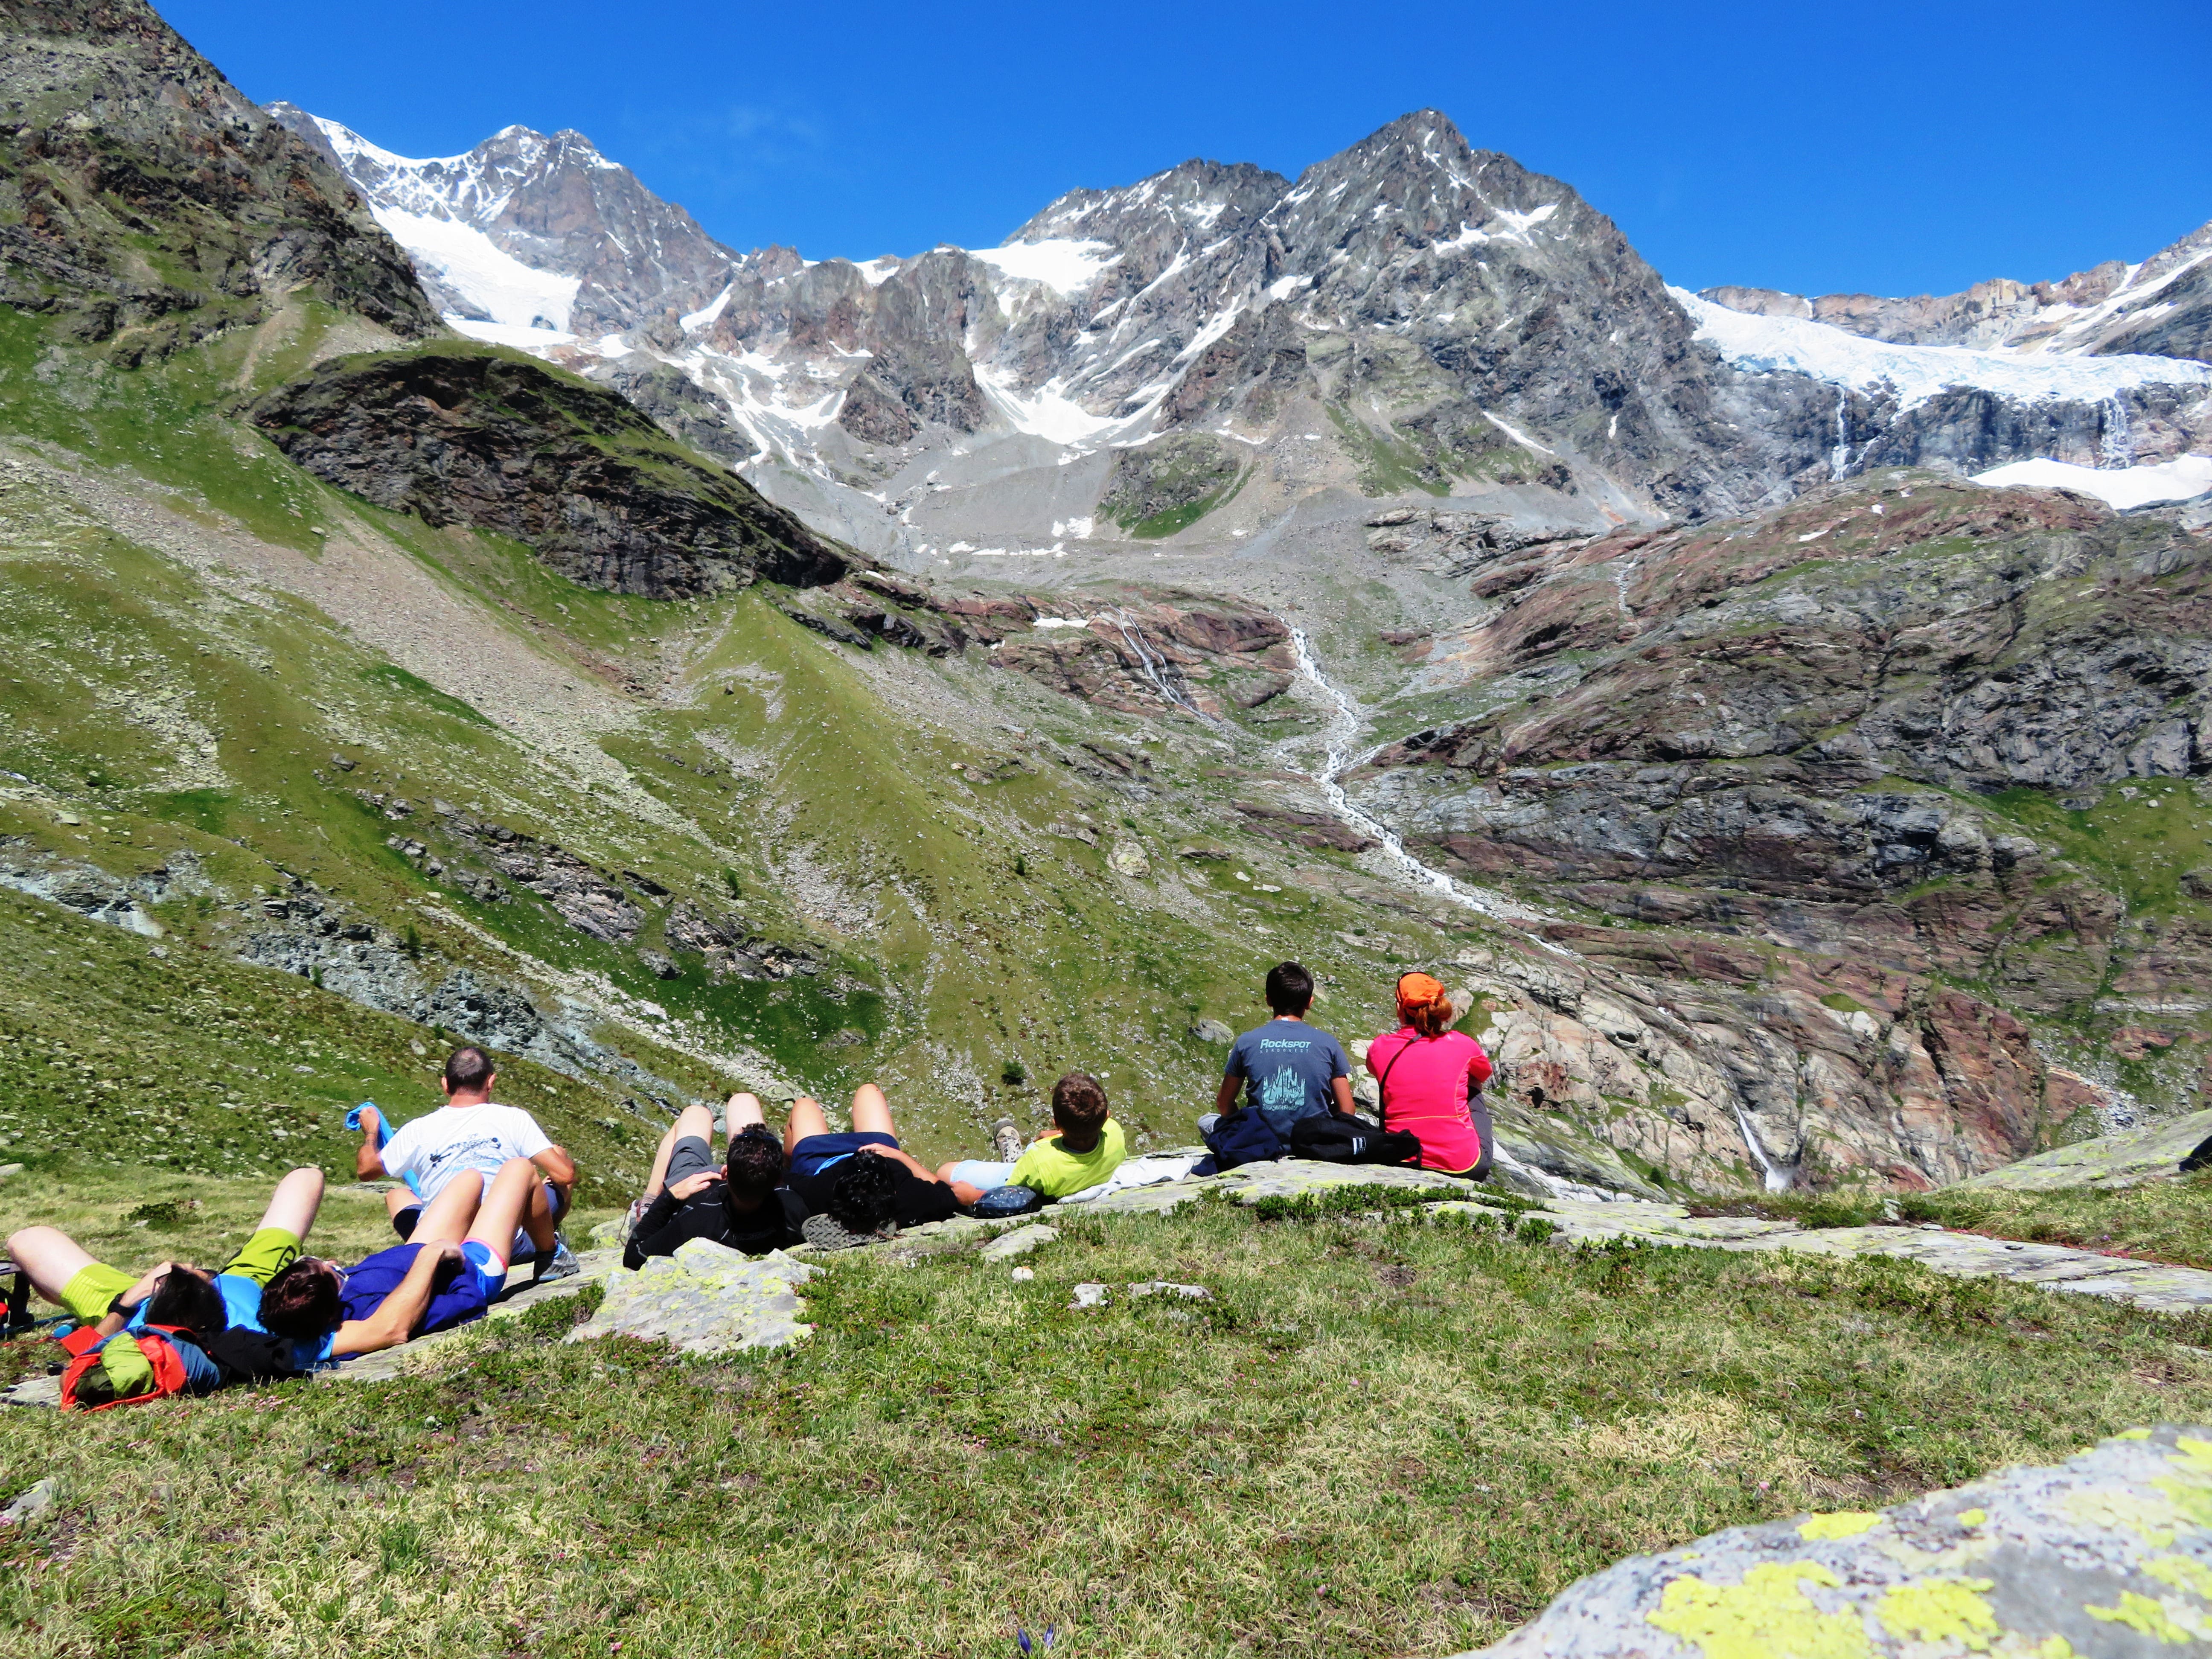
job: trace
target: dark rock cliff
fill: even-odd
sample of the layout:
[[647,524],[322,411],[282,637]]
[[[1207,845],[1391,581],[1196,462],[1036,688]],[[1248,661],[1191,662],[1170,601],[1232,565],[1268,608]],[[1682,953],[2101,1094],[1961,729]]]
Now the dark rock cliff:
[[434,526],[459,522],[526,541],[551,568],[586,586],[657,598],[693,598],[763,578],[801,586],[836,580],[848,568],[843,554],[735,477],[702,464],[615,392],[529,361],[478,347],[336,359],[258,404],[252,416],[292,459],[313,473],[388,508],[415,513]]

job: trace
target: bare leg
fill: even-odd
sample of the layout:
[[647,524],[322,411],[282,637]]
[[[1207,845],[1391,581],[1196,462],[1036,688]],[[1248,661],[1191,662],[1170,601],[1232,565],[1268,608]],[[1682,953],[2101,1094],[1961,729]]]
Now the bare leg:
[[801,1097],[793,1101],[784,1138],[785,1149],[787,1157],[802,1139],[829,1133],[826,1118],[819,1103],[811,1097]]
[[64,1289],[79,1271],[96,1260],[60,1230],[42,1224],[19,1230],[7,1239],[7,1255],[30,1276],[33,1286],[43,1298],[61,1307]]
[[388,1217],[396,1218],[404,1209],[418,1205],[421,1201],[411,1189],[403,1185],[398,1188],[386,1192],[384,1198]]
[[[523,1224],[526,1207],[545,1204],[543,1176],[529,1159],[508,1159],[495,1176],[465,1237],[483,1243],[503,1266],[507,1263],[519,1226]],[[548,1212],[547,1241],[541,1248],[550,1249],[550,1212]]]
[[[708,1142],[711,1147],[713,1120],[710,1109],[702,1105],[687,1106],[661,1139],[652,1172],[643,1196],[648,1200],[659,1195],[665,1187],[667,1167],[677,1141],[690,1135]],[[542,1193],[536,1207],[545,1207]],[[543,1248],[551,1248],[550,1238]]]
[[740,1091],[731,1096],[726,1105],[724,1121],[726,1137],[732,1141],[744,1128],[751,1125],[765,1125],[765,1115],[761,1102],[750,1092]]
[[325,1189],[325,1176],[319,1168],[303,1167],[292,1170],[280,1181],[260,1221],[259,1227],[280,1229],[303,1241],[308,1234],[317,1216]]
[[852,1105],[851,1122],[854,1132],[873,1132],[896,1136],[886,1097],[878,1086],[872,1083],[860,1085],[854,1092]]
[[[554,1250],[556,1245],[558,1218],[541,1170],[526,1195],[525,1206],[520,1213],[520,1225],[526,1231],[533,1251],[543,1254]],[[510,1249],[514,1237],[512,1231],[508,1236]],[[488,1194],[486,1203],[491,1202]]]
[[[457,1243],[467,1236],[485,1193],[483,1176],[472,1170],[458,1173],[424,1207],[410,1242],[425,1244],[443,1242]],[[511,1246],[513,1228],[507,1237]],[[503,1260],[507,1246],[502,1246],[501,1254]]]

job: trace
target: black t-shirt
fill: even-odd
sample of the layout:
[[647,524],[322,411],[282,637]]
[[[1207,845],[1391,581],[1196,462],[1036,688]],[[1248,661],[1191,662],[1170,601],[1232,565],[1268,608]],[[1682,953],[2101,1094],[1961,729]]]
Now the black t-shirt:
[[[949,1183],[921,1178],[902,1164],[884,1159],[891,1166],[896,1184],[894,1219],[902,1229],[948,1219],[958,1213],[957,1203]],[[811,1177],[791,1179],[789,1189],[799,1195],[808,1213],[828,1213],[837,1179],[847,1169],[848,1161],[840,1161]],[[874,1155],[858,1152],[854,1158]]]
[[758,1255],[804,1242],[799,1227],[808,1212],[805,1204],[787,1188],[779,1188],[756,1210],[734,1212],[726,1202],[726,1185],[715,1182],[688,1200],[676,1200],[664,1189],[641,1218],[624,1251],[624,1267],[635,1272],[649,1256],[671,1255],[690,1239],[702,1238],[750,1255]]

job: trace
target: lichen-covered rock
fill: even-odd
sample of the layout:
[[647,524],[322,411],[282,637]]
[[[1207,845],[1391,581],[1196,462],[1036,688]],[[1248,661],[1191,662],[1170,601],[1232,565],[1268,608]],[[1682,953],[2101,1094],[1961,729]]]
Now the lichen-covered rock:
[[2014,1468],[1966,1487],[1932,1494],[1882,1512],[1825,1515],[1729,1530],[1656,1556],[1632,1558],[1570,1587],[1540,1618],[1488,1650],[1501,1659],[1876,1659],[1876,1656],[2033,1655],[2044,1659],[2151,1655],[2212,1639],[2212,1428],[2168,1425],[2130,1431],[2055,1468]]
[[786,1346],[812,1330],[797,1317],[804,1310],[796,1288],[822,1271],[777,1251],[757,1260],[704,1239],[691,1239],[672,1256],[651,1258],[636,1273],[617,1273],[610,1279],[605,1299],[590,1321],[570,1334],[571,1342],[617,1334],[668,1341],[687,1352],[719,1353],[746,1348]]
[[1968,1188],[2027,1191],[2073,1188],[2115,1188],[2130,1186],[2176,1174],[2181,1161],[2212,1134],[2212,1109],[2169,1118],[2139,1129],[2119,1132],[2058,1148],[1957,1183]]

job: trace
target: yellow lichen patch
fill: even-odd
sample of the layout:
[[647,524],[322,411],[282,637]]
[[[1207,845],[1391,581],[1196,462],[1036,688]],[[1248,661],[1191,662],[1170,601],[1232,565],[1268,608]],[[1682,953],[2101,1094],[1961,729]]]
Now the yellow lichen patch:
[[1968,1528],[1978,1528],[1984,1524],[1988,1518],[1986,1510],[1980,1508],[1972,1508],[1960,1512],[1954,1518],[1960,1527]]
[[2145,1564],[2143,1570],[2147,1575],[2177,1589],[2187,1590],[2208,1601],[2212,1601],[2212,1568],[2194,1559],[2178,1555],[2156,1557]]
[[1948,1639],[1958,1642],[1967,1652],[1985,1652],[2002,1629],[1990,1607],[1979,1592],[1991,1589],[1992,1580],[1933,1579],[1899,1586],[1885,1593],[1875,1611],[1884,1628],[1893,1636],[1931,1643]]
[[2054,1634],[2029,1651],[2032,1659],[2081,1659],[2069,1640],[2062,1635]]
[[2160,1601],[2128,1591],[2122,1592],[2118,1607],[2085,1606],[2084,1611],[2093,1618],[2104,1622],[2124,1624],[2164,1644],[2179,1644],[2191,1641],[2193,1633],[2176,1621]]
[[2119,1432],[2112,1437],[2116,1439],[2138,1441],[2149,1438],[2153,1431],[2148,1427],[2137,1427]]
[[[2212,1529],[2212,1486],[2193,1475],[2180,1477],[2161,1477],[2150,1483],[2169,1500],[2177,1519],[2197,1528]],[[2145,1532],[2146,1540],[2160,1547],[2171,1541],[2171,1538],[2154,1538]]]
[[1716,1585],[1690,1575],[1667,1584],[1659,1610],[1646,1616],[1649,1625],[1698,1645],[1706,1659],[1769,1659],[1784,1653],[1794,1659],[1871,1659],[1874,1650],[1858,1616],[1850,1612],[1822,1613],[1803,1593],[1804,1583],[1834,1588],[1841,1583],[1835,1574],[1816,1562],[1754,1565],[1737,1586]]
[[1884,1518],[1880,1513],[1863,1512],[1837,1512],[1811,1516],[1798,1528],[1800,1536],[1808,1540],[1835,1540],[1859,1535],[1879,1524]]
[[2185,1436],[2176,1440],[2176,1455],[2170,1461],[2189,1474],[2212,1480],[2212,1442]]
[[2182,1519],[2174,1503],[2124,1491],[2107,1488],[2079,1491],[2068,1494],[2059,1504],[2069,1516],[2092,1528],[2122,1530],[2134,1534],[2154,1548],[2169,1548],[2174,1541],[2176,1524]]

